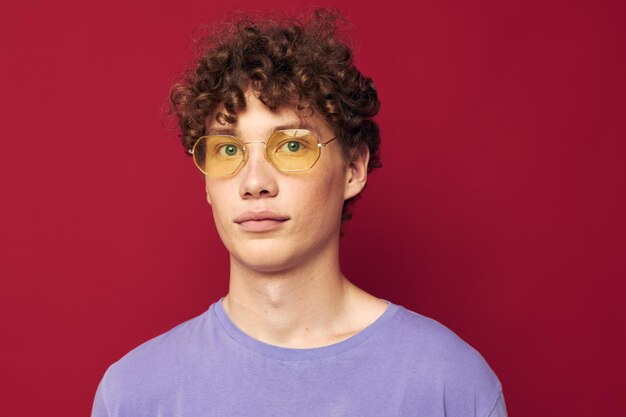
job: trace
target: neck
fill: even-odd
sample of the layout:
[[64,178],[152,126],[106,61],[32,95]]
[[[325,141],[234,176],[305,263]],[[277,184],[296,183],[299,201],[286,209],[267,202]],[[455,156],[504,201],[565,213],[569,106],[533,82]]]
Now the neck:
[[354,322],[354,308],[362,292],[345,278],[340,271],[338,251],[331,248],[329,252],[298,266],[280,271],[260,272],[239,262],[231,256],[231,271],[229,291],[223,302],[226,312],[235,325],[252,337],[273,345],[298,348],[324,346],[345,338],[354,333],[359,324]]

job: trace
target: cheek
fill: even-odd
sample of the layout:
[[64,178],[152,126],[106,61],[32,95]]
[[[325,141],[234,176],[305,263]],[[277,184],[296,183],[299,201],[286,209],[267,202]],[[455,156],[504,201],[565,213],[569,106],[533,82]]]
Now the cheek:
[[328,176],[322,180],[318,179],[309,183],[305,187],[295,188],[293,195],[297,195],[296,203],[304,221],[303,227],[316,228],[321,227],[325,228],[329,227],[334,228],[341,219],[341,213],[343,205],[343,198],[344,192],[343,179],[340,175]]
[[225,228],[229,222],[229,210],[234,206],[229,203],[227,190],[214,184],[207,187],[206,191],[207,193],[207,200],[211,206],[213,216],[217,231],[222,239],[226,238]]

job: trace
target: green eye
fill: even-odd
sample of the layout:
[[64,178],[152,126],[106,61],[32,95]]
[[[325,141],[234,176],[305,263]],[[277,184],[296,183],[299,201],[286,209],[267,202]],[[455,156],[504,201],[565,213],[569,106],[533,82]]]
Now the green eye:
[[295,141],[289,141],[286,145],[287,150],[291,152],[296,152],[301,149],[301,145],[299,142]]
[[298,140],[290,140],[282,143],[275,151],[279,153],[284,153],[288,155],[291,154],[300,154],[306,150],[306,144]]
[[238,150],[237,146],[236,146],[232,144],[225,144],[227,145],[222,145],[219,149],[219,153],[226,156],[234,156],[236,155]]

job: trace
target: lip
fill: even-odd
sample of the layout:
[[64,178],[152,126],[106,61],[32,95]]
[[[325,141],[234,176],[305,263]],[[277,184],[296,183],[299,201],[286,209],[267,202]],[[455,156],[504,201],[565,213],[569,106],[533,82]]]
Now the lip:
[[266,232],[278,228],[283,223],[289,219],[289,217],[281,215],[271,211],[249,211],[235,218],[234,222],[240,225],[244,230],[252,232]]

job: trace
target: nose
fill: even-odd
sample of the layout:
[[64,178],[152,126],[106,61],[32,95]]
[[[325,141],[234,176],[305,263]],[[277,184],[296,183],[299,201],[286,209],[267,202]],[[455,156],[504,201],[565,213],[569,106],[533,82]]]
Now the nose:
[[256,199],[260,198],[273,197],[278,194],[278,186],[275,175],[275,169],[265,157],[265,146],[263,142],[247,142],[245,150],[247,156],[247,160],[240,173],[241,179],[239,192],[242,199]]

